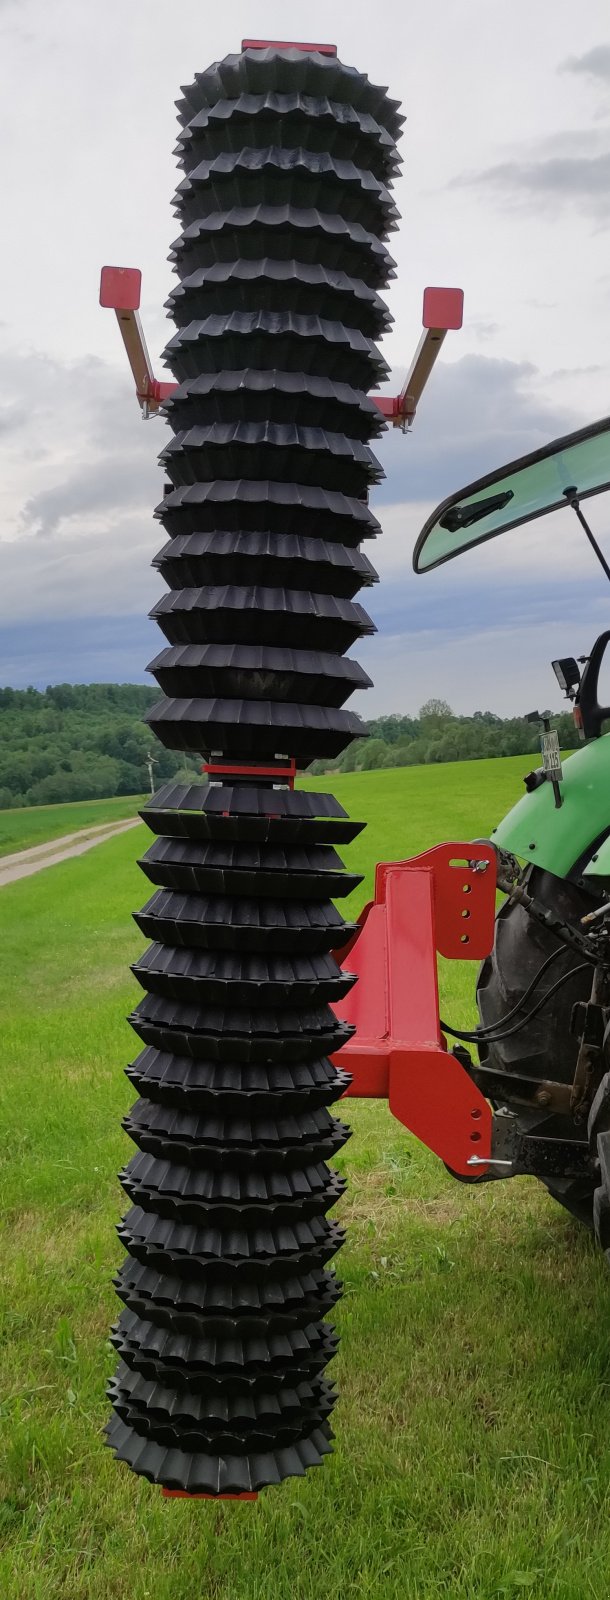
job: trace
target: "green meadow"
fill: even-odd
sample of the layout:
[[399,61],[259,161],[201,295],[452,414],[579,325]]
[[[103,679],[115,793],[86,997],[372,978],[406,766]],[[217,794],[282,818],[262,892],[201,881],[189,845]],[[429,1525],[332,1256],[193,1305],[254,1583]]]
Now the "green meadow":
[[[343,1342],[331,1371],[339,1386],[335,1452],[321,1470],[263,1493],[255,1504],[164,1501],[160,1492],[115,1463],[103,1444],[106,1382],[116,1363],[107,1335],[119,1307],[110,1282],[122,1255],[114,1227],[127,1203],[114,1175],[133,1150],[119,1125],[134,1096],[121,1069],[138,1048],[124,1018],[139,992],[128,969],[142,942],[129,914],[149,896],[135,859],[151,840],[144,826],[0,892],[1,991],[0,1162],[1,1267],[0,1348],[0,1591],[1,1600],[340,1600],[500,1600],[606,1600],[610,1567],[610,1277],[588,1238],[532,1180],[475,1187],[459,1184],[377,1102],[345,1102],[354,1135],[336,1163],[349,1177],[349,1193],[339,1208],[349,1234],[337,1265],[346,1290],[336,1316]],[[484,836],[518,795],[530,757],[317,778],[370,826],[343,856],[367,877],[356,901],[371,889],[375,860],[411,855],[442,839]],[[443,1013],[459,1023],[473,1020],[474,967],[446,963],[441,974]],[[62,807],[60,833],[92,820],[93,807]]]
[[139,796],[127,796],[105,800],[77,802],[47,806],[22,808],[11,810],[0,810],[0,856],[27,849],[80,830],[97,827],[134,816],[139,803]]

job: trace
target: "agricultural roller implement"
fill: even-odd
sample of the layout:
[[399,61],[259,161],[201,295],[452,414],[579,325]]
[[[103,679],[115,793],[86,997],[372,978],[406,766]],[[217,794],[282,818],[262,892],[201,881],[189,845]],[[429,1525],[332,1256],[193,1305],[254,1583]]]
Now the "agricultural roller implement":
[[[341,1291],[331,1265],[344,1233],[330,1214],[345,1185],[328,1163],[350,1134],[330,1108],[351,1095],[387,1098],[391,1111],[463,1181],[482,1182],[533,1172],[610,1247],[607,882],[610,872],[609,758],[597,688],[603,641],[581,671],[571,658],[555,665],[589,742],[562,767],[548,717],[543,724],[544,765],[527,778],[527,794],[490,840],[444,843],[415,859],[378,865],[374,900],[353,924],[337,908],[358,883],[336,851],[361,831],[332,796],[299,789],[298,776],[315,757],[334,757],[366,728],[345,702],[371,681],[347,651],[375,627],[355,597],[377,579],[366,549],[381,530],[367,499],[383,472],[371,447],[387,425],[407,429],[448,328],[462,325],[461,291],[432,289],[424,295],[424,333],[399,397],[374,397],[388,370],[375,344],[392,320],[380,293],[395,271],[386,240],[399,221],[390,190],[399,165],[400,106],[326,45],[248,41],[181,92],[177,157],[185,173],[174,197],[180,232],[171,250],[177,281],[167,304],[177,328],[164,353],[174,381],[155,379],[139,322],[140,274],[136,269],[103,268],[100,302],[116,312],[144,417],[163,414],[172,433],[160,456],[167,481],[157,515],[168,538],[154,563],[169,590],[152,610],[165,642],[149,667],[163,695],[147,719],[162,744],[202,759],[203,782],[168,783],[141,812],[154,839],[140,863],[154,893],[134,919],[150,944],[132,968],[145,994],[129,1019],[143,1047],[126,1072],[140,1097],[123,1123],[138,1151],[120,1175],[131,1206],[118,1230],[127,1253],[115,1283],[124,1307],[111,1336],[119,1356],[107,1440],[119,1458],[172,1496],[243,1498],[321,1463],[331,1446],[335,1391],[325,1372],[337,1342],[327,1318]],[[607,426],[601,424],[498,473],[445,502],[423,531],[414,556],[419,570],[556,505],[558,501],[584,519],[580,500],[608,486]],[[479,962],[479,1028],[449,1049],[450,1028],[439,1016],[437,955]],[[496,919],[496,889],[506,898]]]

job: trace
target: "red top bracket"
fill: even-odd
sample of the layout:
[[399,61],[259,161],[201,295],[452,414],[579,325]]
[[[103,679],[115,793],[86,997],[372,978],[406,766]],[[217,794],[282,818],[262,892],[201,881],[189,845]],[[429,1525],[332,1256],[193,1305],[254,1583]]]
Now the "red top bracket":
[[286,41],[251,39],[243,39],[241,46],[242,50],[261,50],[269,48],[280,50],[294,49],[306,53],[319,53],[333,57],[337,57],[337,45],[325,43],[309,43],[293,41]]
[[126,268],[106,265],[101,270],[99,302],[102,307],[125,311],[137,311],[140,305],[142,272],[136,268]]
[[424,290],[422,322],[424,329],[459,330],[463,324],[464,293],[460,288],[428,287]]

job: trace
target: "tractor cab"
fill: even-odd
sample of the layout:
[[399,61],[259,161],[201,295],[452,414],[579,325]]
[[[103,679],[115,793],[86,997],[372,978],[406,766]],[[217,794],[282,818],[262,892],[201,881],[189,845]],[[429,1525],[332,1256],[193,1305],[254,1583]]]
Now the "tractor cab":
[[[563,657],[552,662],[557,682],[571,703],[583,747],[563,763],[550,713],[542,713],[542,768],[524,775],[525,794],[490,834],[497,860],[497,882],[506,897],[497,914],[493,948],[484,960],[477,980],[478,1025],[467,1033],[442,1024],[444,1031],[460,1040],[452,1054],[494,1108],[490,1159],[484,1178],[534,1172],[569,1211],[591,1225],[610,1262],[610,732],[610,691],[600,690],[600,671],[610,660],[610,630],[600,634],[587,657]],[[491,539],[555,512],[575,515],[608,579],[610,568],[582,508],[587,500],[610,489],[610,419],[605,418],[506,465],[444,500],[425,523],[414,550],[414,571],[424,573]],[[504,1158],[502,1140],[516,1140],[512,1161]],[[477,1045],[478,1061],[464,1047],[465,1043]],[[555,540],[561,539],[562,523],[555,523]]]
[[[551,513],[569,509],[575,514],[609,581],[610,568],[583,512],[581,502],[610,489],[610,419],[605,419],[557,440],[489,474],[443,501],[427,520],[416,543],[413,559],[414,570],[419,574],[432,570],[457,556],[500,535]],[[555,659],[552,666],[562,691],[573,704],[576,726],[583,741],[601,736],[603,723],[610,718],[610,706],[600,702],[599,685],[600,673],[610,638],[610,630],[599,635],[588,657]]]

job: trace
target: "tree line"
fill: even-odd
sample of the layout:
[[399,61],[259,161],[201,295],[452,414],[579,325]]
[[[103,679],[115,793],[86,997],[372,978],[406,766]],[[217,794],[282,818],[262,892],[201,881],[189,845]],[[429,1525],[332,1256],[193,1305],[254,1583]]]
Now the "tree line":
[[[153,779],[156,788],[176,773],[185,770],[185,756],[164,750],[141,719],[159,698],[159,690],[144,685],[116,684],[59,685],[41,691],[31,688],[24,690],[0,689],[0,809],[146,793],[150,788],[148,758],[153,758]],[[198,770],[195,763],[187,767],[191,774]]]
[[[315,761],[309,771],[317,775],[333,770],[346,772],[517,755],[540,754],[540,734],[538,722],[529,722],[525,716],[504,718],[490,711],[476,711],[469,717],[456,715],[445,700],[429,699],[421,708],[417,717],[388,715],[367,721],[368,736],[355,741],[333,761]],[[580,741],[570,712],[552,716],[550,725],[557,729],[562,750],[575,748]]]
[[[142,720],[159,696],[157,689],[143,685],[117,684],[59,685],[42,690],[0,688],[0,809],[146,793],[150,787],[150,759],[155,789],[173,775],[196,776],[201,763],[162,748]],[[470,717],[456,716],[444,700],[428,700],[416,717],[390,715],[371,720],[367,725],[369,737],[356,740],[334,761],[314,762],[310,772],[350,771],[532,753],[539,751],[538,727],[522,717],[502,718],[491,712],[476,712]],[[569,713],[553,717],[564,750],[579,742]]]

